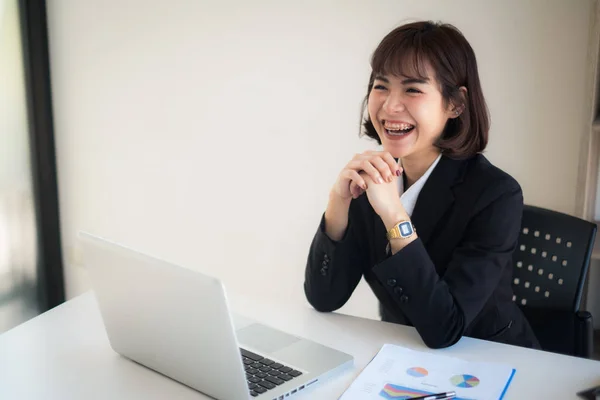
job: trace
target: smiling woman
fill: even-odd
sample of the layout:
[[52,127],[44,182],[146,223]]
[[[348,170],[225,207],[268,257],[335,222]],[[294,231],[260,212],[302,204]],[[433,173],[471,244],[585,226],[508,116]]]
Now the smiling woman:
[[355,156],[342,170],[329,196],[329,202],[311,245],[306,268],[304,289],[309,302],[319,311],[332,311],[344,306],[363,276],[379,300],[382,320],[414,326],[428,346],[436,348],[453,345],[464,335],[539,349],[539,344],[525,318],[512,300],[512,257],[520,229],[523,201],[520,185],[509,175],[492,165],[481,153],[486,148],[489,126],[488,112],[479,80],[475,54],[464,36],[453,25],[418,22],[399,27],[388,34],[374,52],[365,106],[368,116],[364,122],[364,133],[382,145],[384,151],[369,151]]
[[[389,33],[378,46],[371,60],[372,71],[369,81],[364,107],[369,106],[369,116],[383,114],[387,111],[392,112],[394,107],[410,107],[414,113],[414,118],[420,118],[419,125],[423,134],[427,136],[427,142],[451,157],[464,157],[473,155],[484,150],[488,141],[489,117],[479,78],[475,54],[460,32],[451,25],[425,25],[418,23],[402,26]],[[381,120],[369,118],[364,122],[365,134],[381,143],[390,136],[379,137],[376,126]],[[402,157],[403,153],[400,151],[395,157]]]

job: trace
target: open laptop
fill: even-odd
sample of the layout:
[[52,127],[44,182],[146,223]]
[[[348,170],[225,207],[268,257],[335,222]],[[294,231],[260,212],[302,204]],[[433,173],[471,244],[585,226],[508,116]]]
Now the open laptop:
[[86,233],[79,233],[79,239],[82,243],[84,263],[88,270],[111,346],[117,353],[219,400],[258,399],[280,400],[299,392],[328,375],[353,364],[352,356],[308,340],[285,333],[240,316],[231,317],[223,285],[218,279],[146,255]]

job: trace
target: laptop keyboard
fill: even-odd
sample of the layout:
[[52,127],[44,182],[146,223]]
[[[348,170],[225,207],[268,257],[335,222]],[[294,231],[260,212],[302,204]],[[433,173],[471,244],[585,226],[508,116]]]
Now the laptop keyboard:
[[289,367],[241,348],[240,349],[241,353],[250,393],[253,398],[291,380],[303,374],[302,373]]

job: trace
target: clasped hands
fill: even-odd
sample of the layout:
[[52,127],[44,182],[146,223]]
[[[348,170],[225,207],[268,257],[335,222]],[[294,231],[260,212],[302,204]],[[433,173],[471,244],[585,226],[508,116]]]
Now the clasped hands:
[[360,154],[356,154],[341,172],[333,190],[343,199],[355,199],[366,193],[368,200],[375,212],[379,215],[388,230],[398,222],[409,218],[400,200],[397,180],[401,178],[402,170],[389,152],[375,151],[368,151]]

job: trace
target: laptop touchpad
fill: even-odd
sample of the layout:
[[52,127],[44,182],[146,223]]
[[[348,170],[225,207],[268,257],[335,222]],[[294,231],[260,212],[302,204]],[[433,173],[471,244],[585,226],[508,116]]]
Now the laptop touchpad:
[[253,324],[237,331],[236,334],[239,342],[242,347],[246,345],[264,353],[273,353],[300,340],[299,338],[274,329],[261,324]]

